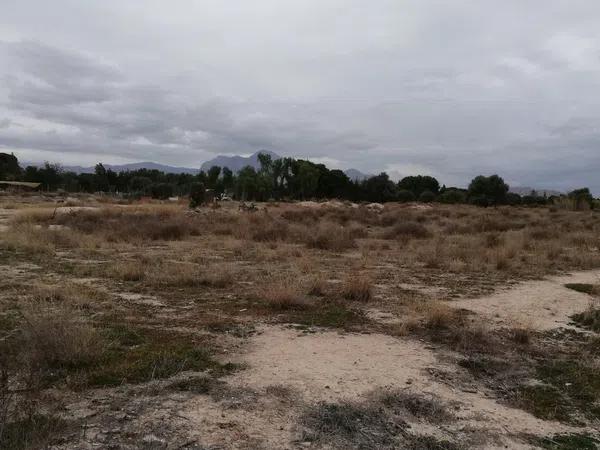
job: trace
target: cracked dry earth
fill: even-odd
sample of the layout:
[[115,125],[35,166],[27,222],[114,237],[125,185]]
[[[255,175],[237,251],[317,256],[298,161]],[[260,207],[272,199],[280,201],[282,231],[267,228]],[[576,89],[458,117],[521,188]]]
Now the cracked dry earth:
[[[411,430],[442,437],[450,436],[468,443],[467,448],[536,448],[521,437],[528,435],[543,436],[594,430],[538,419],[527,412],[503,404],[482,386],[468,387],[457,385],[452,380],[465,376],[464,369],[453,363],[446,350],[414,338],[398,337],[375,333],[350,333],[319,330],[305,330],[283,325],[260,325],[251,336],[240,340],[238,349],[226,356],[244,364],[245,369],[223,378],[223,392],[211,395],[169,391],[166,387],[173,380],[152,382],[145,385],[93,390],[65,399],[65,415],[83,422],[82,429],[54,448],[107,448],[274,449],[321,448],[302,439],[298,424],[298,417],[304,409],[319,402],[359,401],[367,399],[374,390],[401,390],[435,398],[452,407],[456,420],[449,424],[435,425],[416,420],[408,424]],[[590,300],[587,295],[567,290],[563,285],[566,281],[595,282],[600,276],[600,271],[590,271],[524,283],[487,297],[449,302],[456,307],[470,310],[500,327],[526,312],[537,311],[535,327],[541,330],[569,325],[569,316],[584,309]],[[156,301],[123,294],[122,297],[156,307]],[[15,276],[22,275],[22,268],[14,271]],[[184,373],[176,377],[183,378],[191,374]]]

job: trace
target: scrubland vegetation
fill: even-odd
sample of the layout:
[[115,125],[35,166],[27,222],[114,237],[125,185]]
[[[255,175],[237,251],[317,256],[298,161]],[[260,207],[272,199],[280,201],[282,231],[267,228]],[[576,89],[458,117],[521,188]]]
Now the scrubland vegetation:
[[[187,431],[151,415],[181,395],[207,397],[218,405],[251,403],[246,398],[276,399],[292,408],[291,440],[315,448],[469,448],[488,445],[494,433],[457,431],[462,419],[457,405],[445,399],[402,390],[407,386],[397,386],[391,391],[374,391],[362,399],[289,400],[289,387],[258,392],[234,388],[231,383],[254,363],[234,357],[262,327],[293,326],[300,334],[336,330],[342,333],[377,333],[402,342],[424,342],[443,364],[430,370],[444,383],[467,392],[481,392],[501,404],[545,421],[556,421],[580,431],[552,436],[515,433],[509,438],[543,448],[594,448],[597,436],[591,431],[600,424],[599,329],[598,284],[569,283],[564,291],[589,297],[588,308],[572,315],[570,328],[536,329],[533,316],[501,326],[470,310],[453,306],[454,301],[480,297],[525,281],[568,272],[600,268],[600,217],[595,210],[575,211],[551,207],[530,208],[503,206],[484,208],[468,205],[388,203],[383,208],[345,202],[263,203],[256,212],[239,211],[236,204],[192,210],[180,203],[102,202],[80,196],[75,207],[55,203],[56,197],[35,200],[0,196],[0,207],[7,211],[0,236],[0,262],[4,276],[0,280],[0,448],[42,448],[48,444],[70,448],[89,443],[133,445],[149,433],[142,428],[154,419],[164,438],[185,446]],[[94,419],[67,413],[81,394],[89,399],[109,396],[118,411],[137,408],[133,427],[121,426],[118,435],[80,433],[90,419],[112,430],[115,414],[96,411]]]

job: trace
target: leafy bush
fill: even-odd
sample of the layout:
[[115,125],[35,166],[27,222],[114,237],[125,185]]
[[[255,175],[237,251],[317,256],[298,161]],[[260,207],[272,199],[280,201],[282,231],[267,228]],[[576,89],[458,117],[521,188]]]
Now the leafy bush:
[[205,188],[203,183],[199,182],[191,184],[190,195],[190,199],[189,208],[195,208],[202,205],[205,200]]
[[425,203],[430,203],[434,201],[436,197],[434,193],[428,190],[426,190],[421,193],[419,197],[419,201]]
[[397,193],[397,198],[399,202],[410,202],[415,200],[415,196],[414,195],[411,191],[404,189],[400,189]]

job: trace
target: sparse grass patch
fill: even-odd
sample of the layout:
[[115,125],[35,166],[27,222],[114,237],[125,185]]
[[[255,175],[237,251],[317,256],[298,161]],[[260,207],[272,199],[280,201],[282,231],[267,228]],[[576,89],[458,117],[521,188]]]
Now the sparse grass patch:
[[169,389],[177,391],[186,392],[203,395],[208,395],[216,389],[221,388],[224,384],[224,382],[209,376],[197,376],[176,381],[169,385]]
[[308,327],[341,328],[348,331],[360,328],[368,323],[366,316],[359,310],[347,308],[345,305],[339,303],[327,301],[319,304],[312,308],[296,312],[289,317],[288,321]]
[[532,440],[534,444],[538,445],[547,450],[596,450],[600,448],[600,441],[597,439],[587,434],[560,434],[549,437],[541,438],[536,438]]
[[590,295],[598,295],[600,292],[599,286],[594,284],[584,283],[569,283],[564,286],[573,290]]
[[66,429],[67,423],[63,420],[54,416],[38,414],[34,414],[24,418],[16,418],[4,424],[0,423],[0,449],[13,450],[28,450],[46,448],[52,441],[54,437]]
[[591,304],[588,309],[581,313],[576,314],[571,317],[574,322],[579,326],[583,328],[589,329],[596,332],[600,332],[600,305],[596,304]]
[[334,448],[353,449],[381,448],[386,449],[400,448],[415,449],[454,449],[458,448],[454,443],[430,436],[412,434],[407,431],[409,427],[405,419],[410,419],[440,424],[453,418],[437,400],[422,398],[417,394],[396,391],[373,394],[369,400],[362,402],[343,401],[338,403],[330,403],[322,402],[307,409],[300,418],[303,440],[328,445]]
[[555,420],[563,422],[571,422],[573,410],[558,390],[550,385],[535,385],[523,386],[519,389],[517,403],[521,408],[527,410],[536,417],[546,420]]

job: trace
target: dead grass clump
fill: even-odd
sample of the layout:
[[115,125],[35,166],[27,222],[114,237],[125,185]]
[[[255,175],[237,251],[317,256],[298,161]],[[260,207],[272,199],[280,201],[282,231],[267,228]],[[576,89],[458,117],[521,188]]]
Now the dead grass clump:
[[145,208],[141,209],[131,208],[103,208],[99,210],[82,210],[67,214],[61,214],[54,219],[54,223],[61,224],[85,234],[98,235],[108,242],[124,242],[163,241],[181,240],[189,236],[200,235],[200,225],[194,218],[185,216],[182,211],[175,210],[171,208]]
[[64,283],[53,285],[39,283],[34,285],[31,291],[31,297],[34,302],[39,303],[58,304],[74,306],[84,308],[88,308],[96,306],[101,302],[105,301],[109,298],[108,294],[104,292],[83,284],[73,283]]
[[16,213],[12,219],[13,223],[20,224],[31,224],[49,221],[54,215],[55,208],[27,208],[20,211]]
[[510,336],[512,340],[518,344],[523,345],[528,345],[531,341],[532,336],[533,332],[532,328],[527,326],[516,326],[510,329]]
[[368,277],[363,275],[358,275],[356,276],[351,276],[347,279],[345,281],[342,287],[342,295],[345,299],[364,303],[368,302],[373,298],[372,283]]
[[424,316],[424,324],[428,329],[435,330],[448,329],[456,324],[459,319],[457,311],[446,304],[442,302],[427,302],[422,305]]
[[271,242],[284,241],[289,238],[289,224],[286,222],[273,217],[265,213],[266,214],[257,214],[247,215],[234,229],[232,234],[239,239],[250,240],[257,242]]
[[145,279],[146,275],[146,265],[139,261],[127,261],[123,262],[118,262],[115,264],[111,265],[108,271],[109,276],[123,281],[141,281]]
[[319,224],[318,228],[312,233],[307,234],[306,239],[307,247],[325,250],[338,251],[342,251],[347,250],[356,246],[356,243],[354,239],[351,235],[350,230],[346,227],[329,222]]
[[269,308],[276,310],[288,311],[291,310],[304,310],[308,309],[312,306],[312,302],[304,296],[298,286],[294,282],[287,282],[275,283],[268,286],[261,292],[260,296],[265,302]]
[[22,356],[29,367],[41,371],[43,377],[55,374],[54,370],[69,369],[75,369],[92,365],[100,360],[106,348],[106,344],[96,329],[84,320],[80,310],[70,307],[55,305],[50,306],[32,303],[23,309],[23,323],[19,340],[20,350]]
[[384,232],[383,238],[390,240],[394,239],[398,240],[421,239],[429,238],[432,234],[422,223],[408,221],[404,222],[396,223],[392,228]]
[[37,255],[46,256],[53,255],[55,251],[55,245],[49,234],[29,224],[21,224],[9,228],[8,230],[0,234],[0,246],[8,251],[23,252],[32,255]]
[[312,278],[308,283],[307,292],[309,295],[318,296],[324,296],[327,291],[328,285],[325,279],[321,276],[317,276]]
[[319,220],[320,217],[319,210],[312,208],[295,208],[293,209],[287,209],[282,212],[281,215],[282,218],[290,222],[299,223],[307,225],[312,225]]

